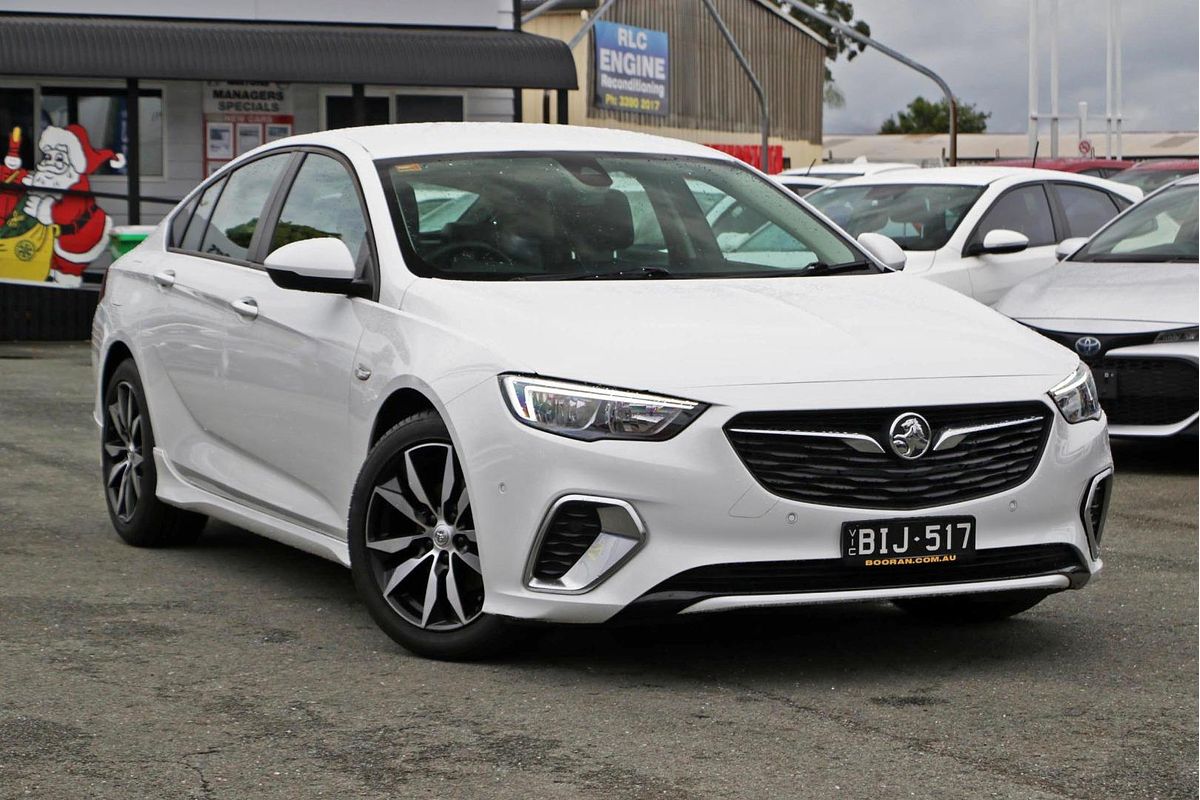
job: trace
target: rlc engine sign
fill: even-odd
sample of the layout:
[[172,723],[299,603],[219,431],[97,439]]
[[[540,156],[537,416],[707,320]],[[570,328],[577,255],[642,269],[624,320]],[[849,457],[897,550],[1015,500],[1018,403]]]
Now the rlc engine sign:
[[665,32],[606,22],[597,22],[594,27],[595,37],[595,106],[599,108],[660,115],[668,114],[669,76],[668,37]]

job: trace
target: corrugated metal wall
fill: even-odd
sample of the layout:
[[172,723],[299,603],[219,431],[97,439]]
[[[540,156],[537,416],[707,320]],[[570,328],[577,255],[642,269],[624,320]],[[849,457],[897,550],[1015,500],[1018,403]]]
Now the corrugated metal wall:
[[[671,110],[666,117],[597,109],[588,104],[588,117],[647,127],[696,128],[758,132],[759,106],[755,93],[717,27],[699,0],[623,0],[614,4],[606,19],[670,33]],[[771,112],[771,135],[777,137],[817,142],[821,140],[825,49],[818,41],[754,0],[714,0],[716,7],[766,90]],[[587,91],[595,91],[590,68]],[[571,27],[580,25],[576,17]]]

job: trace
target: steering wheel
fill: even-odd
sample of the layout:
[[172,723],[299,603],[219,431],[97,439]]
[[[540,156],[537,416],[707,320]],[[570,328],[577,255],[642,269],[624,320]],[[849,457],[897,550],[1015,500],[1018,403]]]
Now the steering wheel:
[[468,253],[478,253],[491,257],[488,259],[472,259],[474,260],[501,266],[511,266],[513,262],[509,256],[493,245],[480,241],[463,241],[450,243],[437,248],[427,256],[427,260],[440,266],[452,266],[458,255]]

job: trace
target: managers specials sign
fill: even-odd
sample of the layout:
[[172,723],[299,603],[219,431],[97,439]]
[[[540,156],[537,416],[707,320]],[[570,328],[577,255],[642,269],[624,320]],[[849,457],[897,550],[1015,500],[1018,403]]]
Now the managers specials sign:
[[668,114],[669,72],[668,37],[665,32],[606,22],[597,22],[594,27],[595,37],[595,106],[599,108],[658,115]]

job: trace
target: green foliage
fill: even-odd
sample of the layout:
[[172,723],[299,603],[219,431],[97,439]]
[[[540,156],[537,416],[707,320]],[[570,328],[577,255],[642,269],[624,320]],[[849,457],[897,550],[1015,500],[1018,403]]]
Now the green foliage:
[[[949,133],[949,107],[946,100],[932,102],[919,95],[907,105],[907,110],[898,112],[894,118],[890,117],[882,124],[879,133],[884,134],[941,133]],[[986,131],[987,121],[991,113],[978,110],[974,104],[959,102],[958,107],[958,132],[963,133],[981,133]]]
[[[866,49],[865,45],[854,40],[828,25],[794,10],[787,6],[784,10],[830,43],[827,53],[828,62],[836,61],[839,56],[844,54],[847,60],[851,60]],[[870,26],[862,20],[854,20],[853,4],[844,0],[802,0],[805,4],[826,15],[849,25],[864,36],[870,36]],[[833,107],[841,107],[845,101],[840,91],[834,87],[832,74],[827,62],[825,72],[825,103]]]

